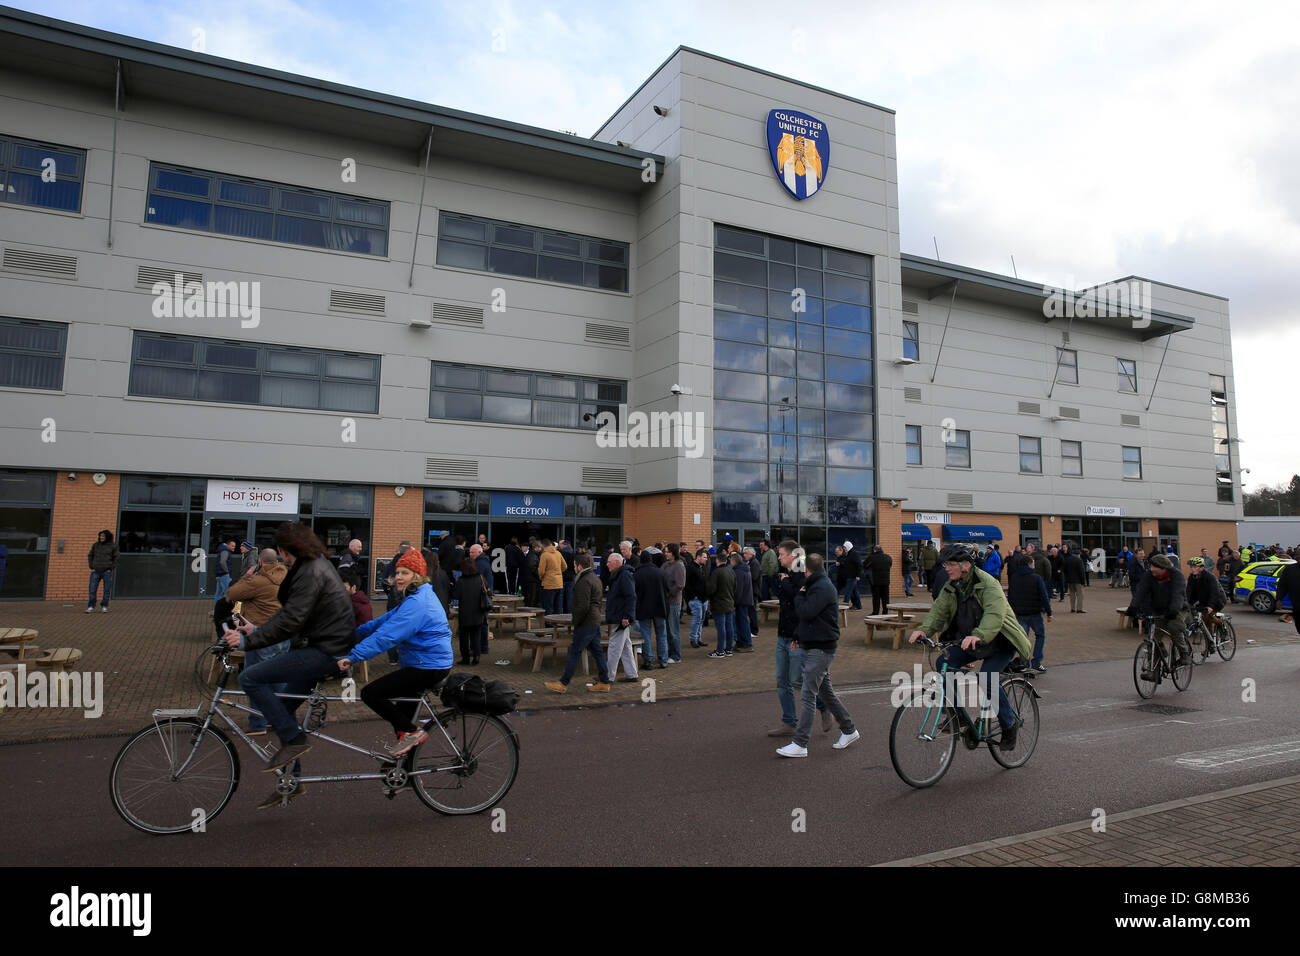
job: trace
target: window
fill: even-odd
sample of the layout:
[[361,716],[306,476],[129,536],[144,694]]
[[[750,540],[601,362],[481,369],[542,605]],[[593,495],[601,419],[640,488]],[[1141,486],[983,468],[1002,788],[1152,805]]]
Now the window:
[[1140,447],[1122,446],[1123,477],[1127,479],[1142,479],[1141,452]]
[[67,329],[65,324],[0,317],[0,386],[23,388],[62,390]]
[[1228,400],[1226,392],[1226,380],[1224,376],[1211,375],[1211,407],[1212,437],[1216,476],[1216,498],[1218,502],[1231,503],[1234,499],[1231,458],[1231,440],[1228,429]]
[[389,206],[388,202],[155,163],[150,166],[149,195],[145,221],[200,231],[377,256],[388,255]]
[[1057,358],[1056,379],[1057,383],[1078,384],[1077,350],[1057,348]]
[[1081,442],[1075,441],[1061,440],[1062,476],[1083,476],[1083,466]]
[[921,426],[911,425],[906,425],[906,465],[922,465]]
[[86,151],[7,136],[0,136],[0,201],[32,207],[79,212],[81,207]]
[[903,328],[904,332],[903,339],[903,358],[919,361],[919,326],[918,322],[903,321]]
[[255,344],[136,331],[134,338],[128,394],[136,396],[376,414],[379,408],[380,357],[376,355]]
[[437,263],[442,265],[543,280],[610,291],[627,292],[629,288],[629,244],[610,240],[503,222],[443,211],[440,215]]
[[1019,468],[1021,473],[1042,474],[1041,439],[1021,436],[1019,440]]
[[953,430],[945,439],[945,466],[953,468],[971,468],[970,432],[966,430]]
[[429,414],[430,418],[496,422],[510,424],[593,430],[599,427],[598,417],[605,411],[617,416],[620,404],[626,402],[626,383],[622,381],[567,376],[527,371],[433,362]]
[[1137,363],[1133,360],[1118,359],[1118,391],[1129,393],[1137,393],[1138,389],[1137,378]]

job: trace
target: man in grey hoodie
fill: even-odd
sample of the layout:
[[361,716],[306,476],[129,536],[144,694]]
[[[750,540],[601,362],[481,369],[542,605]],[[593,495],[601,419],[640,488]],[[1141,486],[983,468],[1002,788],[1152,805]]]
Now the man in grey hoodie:
[[119,549],[112,532],[108,529],[99,532],[96,543],[92,545],[88,555],[88,562],[90,571],[89,588],[89,598],[86,613],[93,613],[98,590],[99,582],[103,581],[103,592],[101,611],[107,613],[109,606],[113,575],[119,555]]

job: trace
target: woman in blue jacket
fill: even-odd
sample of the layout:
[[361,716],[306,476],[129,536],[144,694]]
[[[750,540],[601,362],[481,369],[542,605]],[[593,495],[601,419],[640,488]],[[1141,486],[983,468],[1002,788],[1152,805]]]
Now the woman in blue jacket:
[[450,628],[442,603],[434,593],[426,574],[427,568],[420,552],[412,549],[399,558],[394,575],[394,587],[407,593],[397,608],[361,626],[355,634],[361,640],[338,664],[340,670],[346,670],[354,662],[365,661],[393,647],[398,649],[401,668],[367,684],[361,692],[361,699],[377,714],[390,722],[398,739],[388,752],[395,757],[402,756],[427,739],[427,733],[414,725],[417,703],[397,703],[394,698],[417,698],[441,684],[449,672],[453,661]]

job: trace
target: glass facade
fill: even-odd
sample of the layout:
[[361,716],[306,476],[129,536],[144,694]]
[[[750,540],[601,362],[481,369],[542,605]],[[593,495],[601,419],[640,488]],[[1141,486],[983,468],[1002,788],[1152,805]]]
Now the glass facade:
[[[0,599],[38,599],[43,597],[50,544],[50,533],[55,473],[4,469],[0,473]],[[95,540],[92,533],[85,549]]]
[[759,526],[775,537],[795,537],[806,547],[824,553],[827,541],[873,542],[875,522],[874,417],[874,353],[872,333],[872,262],[869,256],[723,226],[716,226],[714,262],[714,474],[713,519],[715,527]]

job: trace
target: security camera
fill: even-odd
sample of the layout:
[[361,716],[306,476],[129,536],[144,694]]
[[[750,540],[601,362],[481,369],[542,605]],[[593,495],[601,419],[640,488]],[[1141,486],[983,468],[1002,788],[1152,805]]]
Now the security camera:
[[663,117],[668,115],[669,109],[658,105],[654,105],[653,109],[656,114]]
[[70,482],[75,482],[77,477],[75,472],[69,472],[67,475],[67,480]]
[[683,392],[683,388],[678,384],[674,383],[670,388],[671,393],[674,395],[681,395]]

